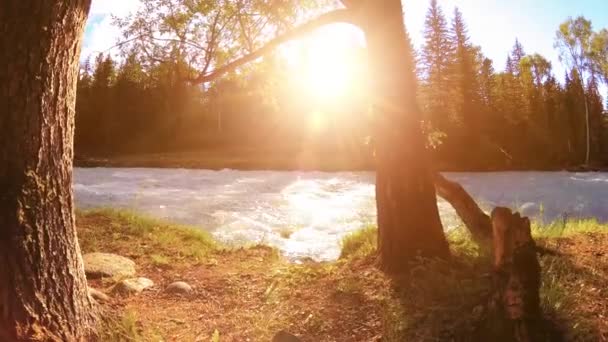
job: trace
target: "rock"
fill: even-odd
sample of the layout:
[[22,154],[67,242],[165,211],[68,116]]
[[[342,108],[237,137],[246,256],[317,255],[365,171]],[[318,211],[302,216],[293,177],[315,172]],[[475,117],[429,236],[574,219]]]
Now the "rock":
[[103,253],[90,253],[85,255],[84,254],[85,274],[90,278],[113,277],[123,278],[128,277],[132,277],[136,274],[135,264],[132,260],[115,254]]
[[296,336],[285,331],[281,330],[273,337],[272,342],[301,342],[301,340]]
[[168,293],[175,294],[179,294],[183,295],[190,294],[192,291],[192,287],[188,284],[184,282],[180,281],[168,285],[165,291]]
[[97,301],[98,302],[105,302],[109,301],[110,298],[104,293],[100,291],[93,288],[88,288],[89,293],[90,297]]
[[533,216],[537,216],[541,213],[541,209],[539,205],[539,204],[531,202],[526,202],[520,206],[518,210],[521,214],[521,216],[529,216],[527,217]]
[[126,295],[138,294],[147,289],[154,286],[154,282],[148,278],[141,277],[137,278],[126,279],[116,284],[112,291],[117,294]]

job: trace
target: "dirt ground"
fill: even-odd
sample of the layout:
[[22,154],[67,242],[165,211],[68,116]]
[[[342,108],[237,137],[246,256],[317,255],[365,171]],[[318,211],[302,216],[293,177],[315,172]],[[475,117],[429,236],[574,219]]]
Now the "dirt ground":
[[[462,266],[444,265],[447,275],[443,278],[433,278],[407,286],[400,285],[404,280],[390,279],[377,269],[373,255],[330,263],[297,265],[286,262],[272,248],[260,246],[248,248],[212,251],[204,259],[191,262],[186,257],[159,264],[148,257],[146,249],[133,253],[133,242],[105,232],[109,239],[96,243],[94,248],[130,257],[137,263],[138,276],[153,279],[155,286],[139,295],[126,298],[114,296],[104,306],[108,312],[123,317],[124,336],[112,339],[128,341],[270,341],[276,332],[284,330],[301,338],[303,342],[340,341],[400,341],[457,340],[452,330],[470,316],[478,302],[478,293],[454,287],[475,287],[460,275],[478,273],[476,265]],[[561,238],[540,240],[539,244],[553,252],[540,257],[543,270],[543,305],[548,317],[560,326],[566,340],[587,341],[608,341],[608,234],[593,233]],[[96,214],[78,218],[79,233],[85,253],[93,232],[101,229],[120,230],[125,223],[116,224],[112,219]],[[185,281],[194,287],[192,294],[185,296],[168,295],[164,290],[173,281]],[[110,281],[92,280],[89,285],[109,293],[113,285]],[[417,280],[425,275],[416,274]]]

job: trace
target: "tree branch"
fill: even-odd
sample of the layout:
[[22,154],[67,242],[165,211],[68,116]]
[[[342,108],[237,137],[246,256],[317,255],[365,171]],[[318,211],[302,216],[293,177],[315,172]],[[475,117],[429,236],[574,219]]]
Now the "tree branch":
[[339,9],[322,15],[275,38],[259,49],[253,52],[236,59],[231,62],[208,73],[201,73],[198,77],[188,80],[193,84],[210,82],[216,79],[222,75],[235,69],[247,63],[255,60],[267,54],[282,44],[291,40],[298,38],[311,32],[321,27],[329,24],[342,22],[346,23],[357,24],[354,16],[350,10],[344,9]]
[[435,187],[437,194],[451,204],[471,234],[473,240],[481,247],[487,247],[491,241],[492,237],[492,225],[490,217],[484,213],[474,200],[459,183],[448,180],[437,171],[433,176]]

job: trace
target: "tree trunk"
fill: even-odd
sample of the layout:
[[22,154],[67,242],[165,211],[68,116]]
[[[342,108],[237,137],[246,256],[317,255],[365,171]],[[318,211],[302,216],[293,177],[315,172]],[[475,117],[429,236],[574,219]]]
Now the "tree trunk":
[[492,220],[494,255],[494,291],[488,306],[489,310],[488,321],[484,330],[486,337],[480,340],[487,340],[499,336],[500,340],[522,342],[551,340],[543,336],[544,332],[540,306],[540,266],[537,258],[536,247],[530,231],[530,221],[526,218],[522,218],[518,213],[512,214],[508,208],[494,208],[492,215]]
[[460,184],[449,180],[439,173],[434,174],[434,182],[437,194],[451,204],[465,225],[471,235],[472,239],[482,248],[490,247],[492,239],[492,226],[490,217],[482,210],[473,199]]
[[0,119],[0,341],[40,340],[63,341],[88,340],[92,334],[95,322],[94,308],[87,292],[87,285],[74,224],[72,189],[71,191],[75,98],[81,40],[91,0],[4,0],[0,6]]
[[411,52],[407,43],[400,0],[364,0],[353,3],[362,8],[351,8],[362,15],[361,22],[366,38],[370,63],[371,85],[376,121],[375,135],[376,151],[376,198],[378,214],[378,247],[381,265],[389,272],[397,272],[407,268],[407,261],[418,255],[433,257],[448,257],[449,250],[438,213],[435,191],[428,165],[427,153],[421,128],[421,116],[416,102],[414,86],[407,75],[413,70],[406,57]]
[[584,101],[585,107],[585,112],[586,134],[586,147],[585,162],[585,166],[589,166],[590,162],[590,127],[589,108],[588,101],[585,89],[583,89],[583,95],[585,99]]

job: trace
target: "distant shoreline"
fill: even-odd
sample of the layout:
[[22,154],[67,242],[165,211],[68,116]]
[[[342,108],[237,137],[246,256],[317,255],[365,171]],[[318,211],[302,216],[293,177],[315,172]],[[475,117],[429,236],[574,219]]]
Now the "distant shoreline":
[[[74,166],[86,168],[99,167],[144,168],[165,168],[204,169],[215,170],[230,169],[246,171],[257,171],[261,170],[276,171],[305,171],[340,172],[375,171],[373,162],[365,158],[339,157],[332,158],[328,156],[323,157],[308,155],[302,155],[296,156],[288,154],[281,155],[260,153],[256,154],[250,154],[210,151],[203,152],[155,153],[99,157],[89,157],[77,156],[74,161]],[[576,172],[608,172],[608,165],[602,166],[574,166],[535,168],[515,167],[501,167],[469,168],[449,166],[439,167],[441,172],[513,172],[538,171],[557,172],[561,171]]]

